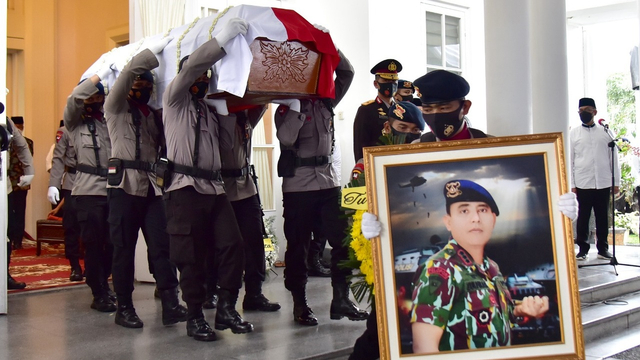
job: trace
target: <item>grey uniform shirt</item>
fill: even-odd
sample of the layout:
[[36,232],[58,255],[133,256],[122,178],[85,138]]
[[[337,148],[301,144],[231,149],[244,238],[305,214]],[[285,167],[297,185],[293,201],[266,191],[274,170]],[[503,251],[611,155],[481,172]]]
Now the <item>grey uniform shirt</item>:
[[[92,136],[87,126],[83,121],[83,112],[84,105],[83,100],[98,92],[98,88],[88,79],[75,87],[71,94],[67,99],[67,104],[64,111],[64,124],[71,136],[72,142],[76,148],[77,163],[95,167],[97,166]],[[106,177],[77,171],[75,182],[72,191],[72,195],[80,195],[107,196],[106,186],[107,182]],[[108,159],[111,153],[111,146],[106,121],[94,120],[96,131],[96,138],[99,156],[100,166],[106,170]]]
[[[233,147],[230,149],[221,149],[220,153],[223,166],[223,169],[237,170],[248,167],[251,157],[251,138],[253,130],[262,117],[266,109],[266,105],[256,108],[244,111],[247,117],[246,122],[244,126],[237,120],[233,137]],[[225,190],[230,201],[237,201],[245,199],[257,194],[257,189],[248,171],[246,175],[239,177],[222,177],[225,185]]]
[[65,127],[59,129],[63,133],[55,145],[53,153],[52,164],[50,172],[50,178],[49,185],[59,189],[72,190],[76,174],[67,172],[67,168],[75,168],[76,164],[76,155],[74,146],[69,133]]
[[[110,91],[110,95],[105,102],[105,115],[112,146],[111,157],[123,160],[136,160],[136,133],[128,99],[128,94],[137,76],[148,70],[156,68],[159,64],[155,55],[150,50],[146,49],[134,56],[124,68]],[[159,149],[160,130],[156,125],[153,109],[149,108],[150,112],[146,117],[139,109],[141,123],[140,128],[140,162],[155,163]],[[130,195],[146,197],[149,190],[149,185],[153,186],[155,195],[160,196],[162,192],[156,183],[156,173],[136,169],[126,168],[124,172],[121,183],[116,186],[107,185],[108,188],[120,188]]]
[[[35,169],[33,165],[33,157],[31,153],[27,142],[22,134],[9,117],[6,117],[6,121],[8,125],[12,129],[12,133],[11,146],[15,148],[19,159],[22,164],[22,168],[25,175],[35,175]],[[7,194],[11,193],[13,188],[11,182],[12,181],[7,180]],[[8,155],[6,165],[9,166]]]
[[[333,126],[330,112],[321,100],[301,100],[301,113],[294,111],[282,106],[278,108],[275,118],[275,123],[277,130],[277,137],[282,145],[293,148],[297,146],[296,155],[301,158],[306,158],[316,156],[331,156],[333,139],[331,127]],[[283,192],[291,192],[314,191],[332,188],[340,186],[335,170],[330,160],[327,164],[320,166],[303,166],[296,168],[294,177],[283,178]],[[354,77],[354,70],[347,58],[340,52],[341,61],[336,69],[335,89],[335,99],[330,100],[335,107],[345,95]]]
[[[213,39],[205,43],[192,53],[182,69],[167,87],[163,96],[163,119],[167,150],[167,159],[177,164],[187,166],[194,166],[193,160],[197,119],[197,110],[189,89],[196,79],[227,53],[217,44],[217,40]],[[216,171],[221,170],[221,163],[219,149],[230,149],[232,145],[232,133],[235,126],[235,116],[216,116],[206,105],[203,100],[198,100],[203,113],[201,120],[198,162],[197,167],[205,170]],[[167,192],[191,186],[199,193],[213,195],[225,193],[223,181],[202,179],[182,174],[174,173]]]

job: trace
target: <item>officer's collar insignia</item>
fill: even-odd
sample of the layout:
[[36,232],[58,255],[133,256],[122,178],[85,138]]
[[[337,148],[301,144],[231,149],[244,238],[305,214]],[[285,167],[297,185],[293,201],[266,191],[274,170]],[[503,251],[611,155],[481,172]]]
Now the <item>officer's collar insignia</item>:
[[394,111],[393,111],[397,118],[402,119],[403,119],[403,114],[407,111],[399,105],[396,105],[396,107]]
[[388,66],[388,70],[394,72],[397,70],[397,65],[392,60]]
[[462,191],[460,189],[460,182],[456,181],[457,182],[452,182],[445,184],[447,192],[446,197],[451,198],[455,198],[461,195],[462,195]]

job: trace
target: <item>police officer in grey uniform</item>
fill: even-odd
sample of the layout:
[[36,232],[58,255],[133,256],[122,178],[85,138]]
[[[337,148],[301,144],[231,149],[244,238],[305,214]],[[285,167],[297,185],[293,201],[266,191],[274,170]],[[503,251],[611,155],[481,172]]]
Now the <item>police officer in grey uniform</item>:
[[244,242],[245,262],[244,276],[245,288],[246,293],[242,305],[244,310],[275,311],[280,310],[280,305],[269,301],[262,293],[262,283],[265,279],[266,265],[264,246],[264,229],[262,217],[263,215],[255,179],[255,172],[250,164],[251,152],[251,138],[253,130],[264,114],[267,106],[260,106],[235,113],[237,119],[234,133],[232,135],[233,145],[231,149],[220,149],[220,154],[223,166],[222,171],[226,194],[230,201]]
[[76,175],[76,152],[70,137],[70,133],[65,127],[61,127],[58,131],[56,138],[56,143],[53,154],[48,193],[48,199],[54,206],[62,199],[64,199],[63,209],[64,213],[63,220],[65,252],[65,256],[69,261],[71,268],[70,281],[83,281],[82,269],[79,262],[80,257],[79,240],[79,227],[74,200],[71,195]]
[[[26,140],[10,118],[6,116],[7,129],[13,136],[10,141],[9,145],[15,149],[19,160],[22,165],[22,169],[24,173],[20,178],[18,186],[27,186],[31,184],[35,173],[33,163],[33,158]],[[8,290],[17,290],[26,288],[26,283],[14,279],[7,270],[8,279],[7,286]],[[7,268],[9,266],[11,255],[12,247],[8,237],[7,238]],[[12,190],[11,182],[7,181],[7,191],[9,194]]]
[[339,51],[341,60],[336,69],[335,90],[335,99],[301,100],[280,101],[276,102],[287,106],[278,107],[275,118],[277,134],[282,150],[278,166],[279,176],[284,177],[283,182],[284,232],[287,239],[287,249],[285,255],[285,286],[292,294],[294,305],[294,320],[301,325],[313,326],[318,324],[317,318],[307,304],[306,289],[308,267],[306,262],[311,236],[315,223],[319,221],[331,246],[331,276],[333,295],[330,312],[331,319],[340,319],[345,316],[352,320],[363,320],[367,318],[368,313],[359,309],[349,300],[349,285],[346,278],[351,272],[339,267],[338,262],[348,259],[348,250],[342,243],[347,223],[339,208],[340,185],[337,180],[335,171],[331,163],[334,139],[333,132],[333,107],[337,105],[346,93],[354,77],[354,70],[347,58]]
[[186,320],[186,308],[179,304],[177,289],[178,283],[175,266],[169,261],[169,236],[166,232],[166,220],[161,190],[157,184],[154,165],[164,141],[161,115],[147,105],[153,89],[154,79],[150,71],[159,65],[156,56],[172,38],[166,37],[134,56],[123,69],[105,103],[106,121],[112,143],[112,156],[109,162],[109,171],[107,184],[109,211],[110,239],[114,246],[113,261],[113,280],[118,308],[114,319],[116,324],[130,328],[141,328],[143,323],[137,315],[132,300],[134,276],[135,249],[140,228],[148,247],[148,258],[153,267],[153,273],[162,303],[162,325],[169,325]]
[[[217,337],[206,321],[201,308],[206,296],[205,283],[207,253],[214,250],[217,256],[219,299],[214,327],[219,330],[230,328],[235,333],[246,333],[253,330],[253,325],[243,320],[235,309],[238,293],[241,286],[244,256],[241,235],[224,188],[220,172],[221,166],[219,148],[231,148],[232,136],[236,121],[235,116],[229,116],[225,99],[214,102],[218,114],[211,111],[203,100],[208,91],[210,67],[227,54],[222,47],[239,33],[246,34],[248,24],[242,19],[232,18],[215,37],[202,45],[189,56],[180,61],[180,71],[167,87],[163,96],[163,116],[167,149],[168,169],[172,170],[173,175],[164,174],[165,198],[167,221],[167,231],[170,235],[171,257],[180,271],[180,286],[188,309],[187,334],[201,341],[213,341]],[[158,171],[162,172],[162,165]]]
[[91,289],[93,296],[91,308],[103,312],[112,312],[116,310],[115,299],[110,294],[110,290],[107,280],[111,274],[112,254],[113,248],[109,240],[107,193],[106,185],[107,179],[107,164],[111,149],[109,134],[103,114],[103,107],[105,95],[104,88],[100,81],[106,72],[103,68],[100,73],[82,81],[72,92],[67,99],[67,104],[64,111],[64,124],[69,132],[76,151],[77,160],[76,169],[77,173],[71,194],[74,198],[77,211],[77,218],[80,225],[81,238],[85,247],[85,265],[86,283]]

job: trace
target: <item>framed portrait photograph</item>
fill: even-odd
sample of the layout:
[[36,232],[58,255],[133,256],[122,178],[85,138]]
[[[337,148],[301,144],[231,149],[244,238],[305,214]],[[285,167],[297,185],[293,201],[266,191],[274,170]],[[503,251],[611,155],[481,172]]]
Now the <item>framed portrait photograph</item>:
[[372,240],[375,275],[374,283],[381,359],[584,359],[585,355],[571,220],[562,214],[558,205],[559,197],[569,191],[562,133],[543,134],[364,148],[369,212],[378,216],[382,229],[380,236]]

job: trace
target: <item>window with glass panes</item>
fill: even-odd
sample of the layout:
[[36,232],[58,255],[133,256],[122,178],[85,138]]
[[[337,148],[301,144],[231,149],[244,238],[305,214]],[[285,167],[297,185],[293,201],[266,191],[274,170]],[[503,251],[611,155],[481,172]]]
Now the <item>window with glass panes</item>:
[[463,14],[443,8],[442,11],[431,7],[425,12],[426,28],[427,66],[427,72],[438,69],[442,69],[461,74],[463,70],[462,62]]

